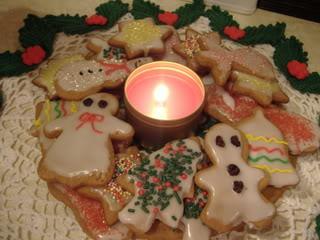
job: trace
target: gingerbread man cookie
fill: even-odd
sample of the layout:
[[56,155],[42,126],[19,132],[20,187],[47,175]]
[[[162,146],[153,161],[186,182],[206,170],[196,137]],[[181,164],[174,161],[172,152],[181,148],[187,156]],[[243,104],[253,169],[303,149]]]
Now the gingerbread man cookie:
[[196,174],[195,181],[198,186],[208,191],[208,202],[201,213],[200,217],[203,222],[210,227],[220,233],[230,231],[243,222],[254,226],[258,229],[266,228],[270,224],[275,212],[274,206],[262,197],[260,192],[268,183],[268,179],[264,172],[258,169],[249,166],[246,161],[248,154],[248,148],[246,139],[240,131],[226,124],[221,123],[213,126],[205,136],[205,149],[214,166],[208,168],[200,171]]
[[84,185],[101,185],[105,184],[111,179],[114,169],[114,154],[111,139],[128,139],[132,138],[134,131],[131,125],[112,116],[118,111],[118,101],[113,95],[105,93],[99,93],[91,96],[83,100],[78,112],[62,118],[54,120],[45,126],[44,130],[47,137],[56,139],[44,155],[39,165],[38,172],[40,177],[45,180],[51,182],[59,182],[67,185],[73,187]]
[[245,135],[249,143],[249,156],[248,161],[250,166],[261,169],[270,174],[270,185],[279,188],[285,186],[290,186],[298,183],[299,179],[295,170],[289,159],[288,150],[288,142],[284,140],[283,136],[279,129],[270,122],[264,115],[262,109],[258,108],[253,116],[243,120],[238,123],[237,126]]
[[135,185],[135,196],[123,210],[119,214],[119,220],[126,224],[136,232],[143,233],[149,231],[156,219],[173,228],[177,228],[180,220],[183,216],[184,209],[183,198],[193,190],[193,177],[195,173],[197,164],[203,157],[199,144],[194,139],[185,139],[183,140],[177,140],[167,144],[161,149],[153,153],[142,160],[141,164],[131,171],[129,178]]
[[172,30],[168,26],[160,25],[155,25],[152,18],[146,18],[144,19],[135,20],[120,22],[119,25],[119,33],[108,40],[108,43],[112,46],[124,48],[127,56],[130,59],[141,56],[148,56],[154,54],[159,54],[164,53],[165,50],[163,41],[169,37],[172,33]]
[[94,60],[86,60],[74,62],[63,66],[56,74],[55,88],[58,96],[64,99],[71,100],[78,100],[97,92],[104,88],[111,89],[116,88],[123,84],[123,83],[130,73],[136,68],[146,63],[152,62],[152,58],[139,58],[126,62],[118,63],[114,63],[106,61],[98,62]]

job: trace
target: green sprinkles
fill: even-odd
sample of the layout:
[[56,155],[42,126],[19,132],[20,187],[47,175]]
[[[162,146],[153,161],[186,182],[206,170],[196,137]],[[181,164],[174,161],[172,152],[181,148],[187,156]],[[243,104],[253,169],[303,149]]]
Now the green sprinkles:
[[177,217],[175,216],[171,216],[171,218],[175,221],[177,221]]
[[191,149],[188,149],[184,141],[182,140],[174,143],[170,144],[157,151],[161,151],[152,157],[156,160],[151,163],[149,156],[147,156],[142,160],[140,165],[135,167],[130,173],[136,180],[142,183],[141,187],[138,188],[142,191],[138,191],[138,200],[134,205],[141,208],[144,212],[149,213],[148,206],[157,207],[162,211],[168,207],[172,198],[174,198],[181,205],[183,202],[177,190],[181,189],[180,184],[184,181],[181,177],[182,174],[189,176],[194,173],[192,168],[192,164],[196,157],[202,156],[200,152],[195,152]]
[[128,209],[128,212],[133,213],[135,212],[135,209],[130,209],[132,208]]

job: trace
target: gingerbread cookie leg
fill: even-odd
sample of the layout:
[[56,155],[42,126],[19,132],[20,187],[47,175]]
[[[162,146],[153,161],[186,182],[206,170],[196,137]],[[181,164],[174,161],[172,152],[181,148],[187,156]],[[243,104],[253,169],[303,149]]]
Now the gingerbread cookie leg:
[[274,216],[275,210],[274,206],[261,196],[260,191],[267,186],[268,182],[267,175],[262,171],[249,166],[246,161],[248,154],[248,145],[246,139],[240,131],[226,124],[217,124],[209,130],[205,137],[205,147],[206,151],[214,165],[197,173],[195,179],[197,185],[209,192],[208,201],[200,216],[202,221],[213,229],[220,233],[230,231],[243,222],[254,225],[258,230],[264,228],[270,225],[272,217]]

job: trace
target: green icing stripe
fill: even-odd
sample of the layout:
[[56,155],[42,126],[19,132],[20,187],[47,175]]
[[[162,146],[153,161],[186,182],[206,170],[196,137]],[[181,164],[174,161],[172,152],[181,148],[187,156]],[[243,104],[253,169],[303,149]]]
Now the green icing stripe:
[[251,156],[249,156],[249,161],[253,162],[257,162],[263,159],[267,160],[269,162],[279,162],[285,164],[289,163],[289,161],[287,160],[282,159],[278,158],[270,158],[264,155],[260,156],[259,156],[255,158]]
[[59,108],[59,105],[60,101],[55,101],[55,108],[54,109],[57,114],[56,118],[60,118],[62,113],[61,112]]

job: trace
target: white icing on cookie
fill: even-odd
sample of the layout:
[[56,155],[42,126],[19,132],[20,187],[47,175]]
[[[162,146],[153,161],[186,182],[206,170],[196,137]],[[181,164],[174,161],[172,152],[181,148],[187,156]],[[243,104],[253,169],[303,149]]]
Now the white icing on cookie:
[[98,86],[102,84],[106,81],[106,76],[104,72],[103,66],[97,62],[93,60],[88,61],[84,60],[82,61],[75,62],[66,65],[59,70],[56,75],[56,83],[62,88],[66,91],[86,91],[93,87]]
[[[201,214],[201,220],[211,227],[218,231],[221,231],[220,226],[224,225],[230,230],[242,222],[249,223],[255,223],[272,217],[275,212],[274,206],[270,203],[266,202],[260,194],[259,189],[259,182],[265,178],[264,172],[249,166],[243,157],[246,157],[244,151],[245,148],[241,133],[234,128],[226,124],[217,124],[209,130],[205,137],[205,147],[210,159],[214,162],[214,166],[208,168],[204,170],[199,171],[196,176],[196,184],[208,191],[209,200]],[[210,220],[217,222],[219,226],[212,224]]]
[[249,157],[248,161],[251,166],[264,170],[270,174],[271,178],[269,184],[276,187],[280,187],[297,184],[299,180],[296,172],[289,159],[288,150],[288,143],[284,139],[282,134],[279,129],[272,124],[264,115],[262,111],[258,109],[253,117],[244,120],[237,125],[240,130],[244,132],[250,145]]
[[[165,147],[153,153],[146,159],[142,161],[141,165],[134,169],[130,178],[135,181],[136,191],[134,198],[130,202],[119,214],[119,220],[123,223],[130,225],[142,232],[147,232],[151,227],[156,218],[172,228],[177,228],[179,222],[183,215],[184,210],[183,197],[192,190],[193,179],[196,169],[197,162],[201,160],[203,156],[199,146],[194,140],[188,139],[184,140],[178,140],[166,145]],[[153,200],[147,200],[148,195],[152,196]],[[146,168],[141,173],[141,168]],[[145,189],[144,186],[150,186]]]
[[48,137],[55,132],[61,132],[45,155],[43,161],[47,168],[61,176],[72,177],[84,174],[99,173],[105,173],[111,166],[111,161],[113,161],[113,152],[111,146],[110,137],[115,136],[120,137],[130,137],[133,133],[133,128],[128,124],[112,116],[118,108],[118,103],[115,97],[109,94],[103,93],[99,93],[91,96],[83,100],[81,108],[78,112],[60,119],[56,119],[45,126],[45,132]]
[[211,231],[207,226],[203,224],[201,220],[198,217],[197,219],[193,218],[189,218],[183,217],[182,219],[182,223],[183,221],[185,227],[183,236],[183,240],[195,240],[199,239],[204,240],[208,240],[210,239]]

